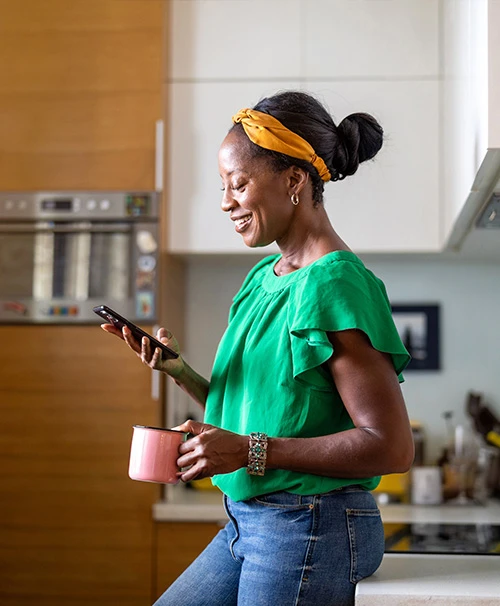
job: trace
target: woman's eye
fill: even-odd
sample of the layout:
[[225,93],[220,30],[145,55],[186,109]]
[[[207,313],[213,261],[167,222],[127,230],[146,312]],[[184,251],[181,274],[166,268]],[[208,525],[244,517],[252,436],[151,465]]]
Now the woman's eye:
[[245,185],[244,183],[242,184],[236,185],[233,187],[232,188],[233,190],[242,191],[244,189]]

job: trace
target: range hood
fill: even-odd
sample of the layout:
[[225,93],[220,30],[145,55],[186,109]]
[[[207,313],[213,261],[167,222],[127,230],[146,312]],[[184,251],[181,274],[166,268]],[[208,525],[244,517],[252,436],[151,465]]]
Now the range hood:
[[500,259],[500,149],[488,149],[475,177],[473,184],[465,203],[455,222],[445,247],[446,251],[458,251],[466,256],[490,259]]

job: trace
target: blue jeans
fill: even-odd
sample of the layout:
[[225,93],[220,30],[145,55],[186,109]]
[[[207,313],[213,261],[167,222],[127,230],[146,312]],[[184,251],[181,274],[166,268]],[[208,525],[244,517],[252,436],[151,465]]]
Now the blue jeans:
[[375,571],[381,563],[384,550],[384,533],[379,511],[371,493],[356,485],[319,495],[303,496],[282,492],[275,493],[240,502],[234,502],[224,496],[225,508],[230,520],[200,555],[157,601],[154,606],[350,606],[354,603],[355,584]]

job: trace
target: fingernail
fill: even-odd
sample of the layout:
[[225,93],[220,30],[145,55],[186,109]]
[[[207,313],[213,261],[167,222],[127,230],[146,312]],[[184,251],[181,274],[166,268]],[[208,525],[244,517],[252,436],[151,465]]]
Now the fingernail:
[[171,332],[167,330],[166,333],[168,339],[172,338],[172,336],[173,336]]

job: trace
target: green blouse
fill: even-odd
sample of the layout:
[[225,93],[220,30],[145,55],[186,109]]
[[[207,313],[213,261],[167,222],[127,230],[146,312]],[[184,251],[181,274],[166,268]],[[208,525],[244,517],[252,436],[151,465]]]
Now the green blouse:
[[[335,250],[311,264],[281,277],[274,275],[274,267],[280,255],[267,256],[251,270],[233,301],[226,331],[219,345],[213,368],[206,405],[205,422],[237,433],[264,432],[270,437],[313,437],[331,434],[353,428],[353,423],[324,364],[332,356],[333,348],[326,332],[358,329],[365,332],[374,348],[391,355],[395,370],[402,382],[401,373],[410,359],[393,322],[390,305],[384,285],[353,252]],[[335,478],[284,470],[266,470],[265,476],[252,476],[243,468],[232,473],[214,476],[213,483],[233,500],[237,501],[276,491],[284,491],[304,495],[324,493],[348,484],[360,484],[371,490],[377,486],[379,478]]]

